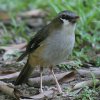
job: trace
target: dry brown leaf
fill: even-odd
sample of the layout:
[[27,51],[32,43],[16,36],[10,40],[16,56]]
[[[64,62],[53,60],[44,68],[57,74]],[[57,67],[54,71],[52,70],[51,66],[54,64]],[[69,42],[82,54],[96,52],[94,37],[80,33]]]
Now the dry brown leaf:
[[18,49],[23,50],[24,49],[25,51],[27,43],[22,43],[20,44],[15,44],[7,46],[0,46],[0,49],[2,49],[6,51],[11,50],[12,50],[15,49],[13,50]]
[[75,71],[71,71],[71,72],[67,74],[60,79],[58,81],[62,83],[63,82],[67,82],[71,81],[75,79],[76,72]]
[[0,76],[10,74],[15,73],[15,71],[13,70],[0,70]]
[[10,19],[10,17],[8,13],[4,11],[0,11],[0,20],[5,20],[3,21]]
[[18,72],[10,74],[6,75],[5,75],[2,76],[1,74],[0,79],[7,79],[16,78],[19,74],[21,72]]

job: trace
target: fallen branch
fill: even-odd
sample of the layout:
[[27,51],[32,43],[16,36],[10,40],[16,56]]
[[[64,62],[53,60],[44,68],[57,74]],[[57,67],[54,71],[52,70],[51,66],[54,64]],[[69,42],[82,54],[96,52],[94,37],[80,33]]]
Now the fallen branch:
[[[10,79],[17,78],[20,72],[15,72],[15,73],[4,75],[1,74],[0,77],[0,79]],[[36,77],[41,75],[40,74],[36,69],[32,75],[32,77]]]
[[80,69],[76,71],[82,76],[88,77],[92,77],[92,74],[94,74],[96,78],[100,78],[100,68],[97,68],[93,69],[95,68],[91,69],[93,68],[86,70],[88,69]]
[[[58,74],[55,74],[57,78],[60,83],[64,82],[68,82],[74,80],[75,78],[75,72],[71,71],[72,72],[66,72]],[[52,75],[46,75],[42,77],[43,81],[43,85],[48,85],[55,84],[55,83],[54,79]],[[28,80],[28,84],[35,87],[39,87],[40,85],[40,77],[35,77],[37,78],[31,78]]]
[[[61,82],[68,81],[66,82],[71,81],[75,79],[75,72],[63,72],[65,73],[56,74],[56,76],[59,82]],[[33,86],[34,84],[35,87],[39,87],[40,81],[40,77],[37,77],[38,76],[41,74],[36,70],[35,72],[34,70],[34,74],[33,72],[32,77],[36,77],[37,78],[29,78],[28,83],[28,84]],[[43,77],[43,83],[44,85],[48,85],[55,84],[55,83],[54,79],[52,75],[46,75],[44,76]],[[2,76],[1,74],[0,79],[8,79],[17,78],[20,72],[16,72],[17,73],[7,74],[9,75],[4,75]]]

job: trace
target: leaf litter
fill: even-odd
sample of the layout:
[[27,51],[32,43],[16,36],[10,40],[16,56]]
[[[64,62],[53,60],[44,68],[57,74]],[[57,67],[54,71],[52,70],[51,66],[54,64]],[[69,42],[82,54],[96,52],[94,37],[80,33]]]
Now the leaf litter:
[[[57,99],[64,100],[74,100],[75,98],[74,94],[75,95],[79,95],[82,93],[84,86],[94,87],[94,85],[100,87],[100,73],[99,68],[95,69],[91,69],[93,70],[90,72],[91,68],[81,69],[80,69],[76,71],[72,71],[67,73],[65,70],[60,70],[59,68],[55,68],[55,73],[57,73],[56,75],[61,76],[63,76],[59,78],[58,76],[58,79],[61,84],[61,86],[63,90],[66,95],[62,96],[57,94],[57,89],[56,91],[55,85],[53,81],[52,76],[49,75],[50,76],[48,80],[48,70],[49,69],[45,69],[44,74],[44,83],[46,83],[43,88],[45,90],[44,94],[39,94],[39,79],[40,79],[39,75],[39,71],[34,74],[29,79],[26,85],[26,83],[25,83],[16,87],[12,86],[14,85],[9,85],[9,83],[14,83],[15,80],[19,73],[19,72],[23,67],[26,60],[18,63],[19,62],[15,62],[20,53],[24,51],[26,46],[26,42],[24,40],[24,43],[15,45],[16,44],[14,44],[10,46],[1,46],[0,48],[0,52],[1,50],[5,51],[1,54],[0,59],[0,98],[2,100],[13,100],[13,97],[18,99],[21,100],[31,100],[32,97],[33,99],[37,100],[46,99],[59,100]],[[40,10],[33,11],[35,10],[31,11],[28,11],[24,13],[19,14],[16,18],[17,19],[15,20],[24,21],[28,28],[32,29],[32,31],[39,30],[35,28],[42,27],[43,23],[43,18],[45,15],[45,14],[40,12],[42,11]],[[3,23],[8,26],[12,25],[8,14],[4,12],[0,12],[1,18]],[[93,80],[93,76],[91,74],[92,71],[95,76],[95,80]],[[38,86],[35,87],[34,82],[36,82],[37,79]],[[98,100],[100,92],[98,92],[97,99],[94,100]],[[1,28],[0,32],[3,32]],[[50,83],[51,81],[52,85],[47,83]],[[2,34],[0,34],[1,36],[2,38]],[[15,52],[16,50],[17,52],[17,53]],[[37,22],[36,20],[37,18]],[[10,91],[12,92],[9,92]]]

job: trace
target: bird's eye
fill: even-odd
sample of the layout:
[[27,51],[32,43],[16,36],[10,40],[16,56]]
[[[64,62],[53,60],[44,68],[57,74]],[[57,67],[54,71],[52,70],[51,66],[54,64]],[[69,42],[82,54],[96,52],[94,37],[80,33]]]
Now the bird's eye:
[[63,14],[61,17],[64,19],[65,19],[66,15]]
[[70,19],[70,16],[64,14],[60,17],[63,19]]

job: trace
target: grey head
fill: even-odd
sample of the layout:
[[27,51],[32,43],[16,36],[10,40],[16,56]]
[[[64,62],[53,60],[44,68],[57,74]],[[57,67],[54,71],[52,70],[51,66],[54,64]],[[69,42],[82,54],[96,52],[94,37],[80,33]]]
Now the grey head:
[[74,13],[74,12],[67,10],[63,11],[62,11],[58,14],[57,18],[61,20],[62,24],[64,21],[65,20],[66,20],[73,24],[76,23],[76,22],[79,17],[79,16]]

